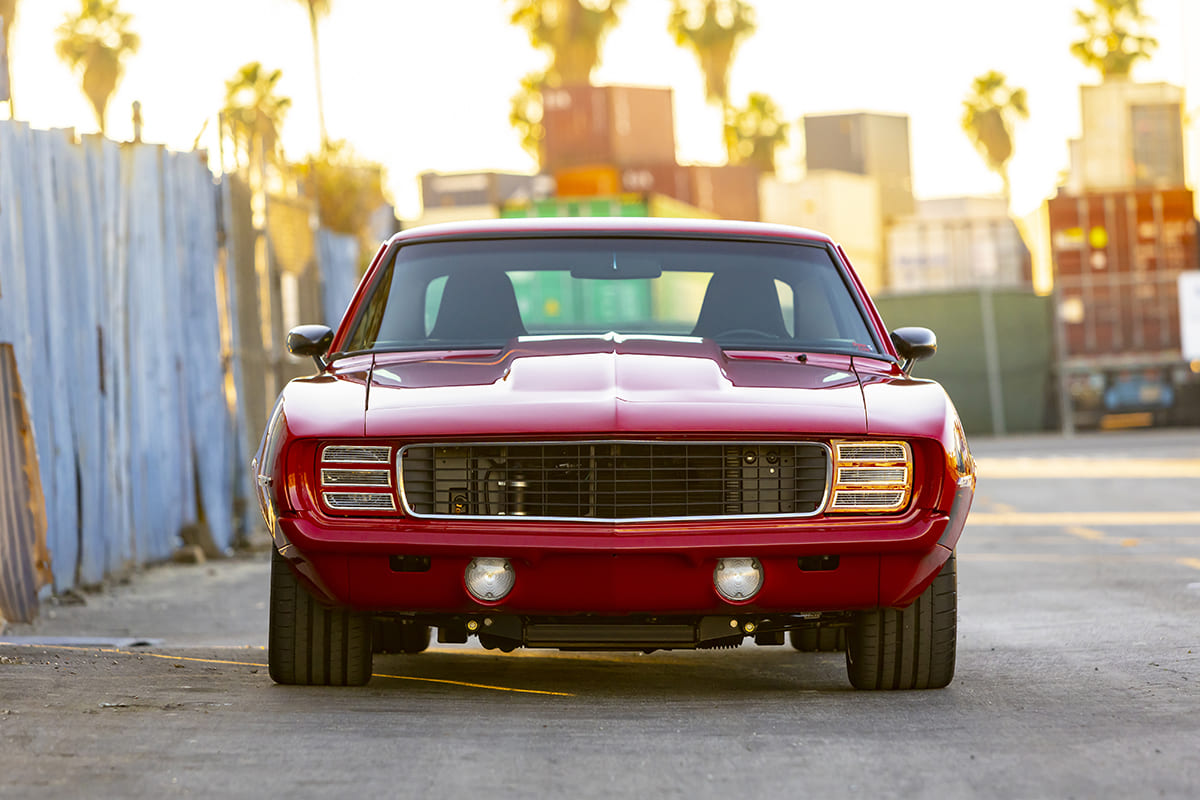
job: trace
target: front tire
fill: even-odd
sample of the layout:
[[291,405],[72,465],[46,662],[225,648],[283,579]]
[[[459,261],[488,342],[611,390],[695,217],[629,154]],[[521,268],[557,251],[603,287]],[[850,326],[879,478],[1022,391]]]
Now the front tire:
[[846,660],[848,677],[855,688],[875,690],[922,689],[944,688],[953,680],[956,655],[956,555],[951,554],[938,576],[910,607],[901,610],[884,608],[856,613],[847,636]]
[[342,609],[323,606],[305,589],[281,555],[272,550],[268,653],[269,675],[276,683],[294,685],[363,685],[370,680],[372,668],[370,618]]

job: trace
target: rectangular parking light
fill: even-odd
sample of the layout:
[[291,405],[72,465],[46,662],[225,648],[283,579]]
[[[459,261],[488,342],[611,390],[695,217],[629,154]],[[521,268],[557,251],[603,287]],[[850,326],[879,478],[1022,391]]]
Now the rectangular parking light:
[[[386,446],[330,445],[321,449],[321,464],[338,464],[338,468],[320,468],[320,481],[323,500],[327,508],[338,512],[355,511],[394,511],[397,507],[392,486],[392,447]],[[377,487],[386,491],[363,491]]]
[[901,441],[834,441],[833,448],[835,457],[834,472],[834,483],[827,511],[834,513],[888,513],[901,510],[906,506],[911,495],[912,477],[912,459],[910,445]]

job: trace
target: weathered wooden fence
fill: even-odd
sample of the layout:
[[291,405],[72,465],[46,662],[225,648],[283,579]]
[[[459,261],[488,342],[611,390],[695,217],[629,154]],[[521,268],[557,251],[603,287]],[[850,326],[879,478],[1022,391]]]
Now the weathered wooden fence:
[[[245,273],[255,274],[255,234],[246,208],[235,201],[236,180],[218,184],[198,153],[172,153],[153,145],[122,145],[89,135],[80,145],[68,131],[34,131],[21,122],[0,121],[0,345],[10,344],[14,374],[1,382],[28,417],[44,499],[44,536],[51,563],[53,590],[95,582],[128,565],[165,559],[179,546],[183,527],[203,520],[219,550],[230,547],[254,517],[246,465],[278,383],[271,381],[254,392],[242,388],[258,364],[275,357],[264,352],[262,314],[272,312]],[[17,506],[29,506],[29,489],[15,485],[12,470],[0,476],[0,617],[27,618],[46,577],[28,527],[17,524]],[[23,433],[16,412],[0,416],[0,451],[14,464]],[[283,340],[276,330],[271,346]]]

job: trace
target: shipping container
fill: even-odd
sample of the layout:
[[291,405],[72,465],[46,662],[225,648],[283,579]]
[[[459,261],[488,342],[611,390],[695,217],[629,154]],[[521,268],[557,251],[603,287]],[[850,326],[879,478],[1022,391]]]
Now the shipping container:
[[441,173],[430,171],[419,175],[422,206],[425,210],[438,208],[462,206],[470,207],[487,206],[499,206],[509,201],[538,199],[552,195],[555,189],[553,176],[485,171],[454,173]]
[[672,89],[643,87],[574,85],[543,90],[543,167],[552,172],[571,167],[602,164],[622,167],[671,162],[676,158]]
[[757,168],[746,165],[729,165],[723,166],[692,165],[687,167],[690,176],[691,190],[690,204],[707,211],[722,219],[760,221],[759,181],[762,174]]
[[555,172],[556,195],[560,197],[607,196],[622,192],[620,171],[614,166],[581,166],[564,168]]
[[828,234],[843,247],[867,289],[873,294],[884,288],[883,238],[878,183],[873,177],[834,170],[809,171],[803,180],[785,181],[773,176],[763,176],[760,182],[761,220],[765,222],[792,225],[818,230]]
[[1006,214],[987,217],[905,217],[890,228],[887,235],[889,289],[898,292],[909,292],[982,287],[1028,287],[1032,280],[1031,258],[1015,224]]
[[1179,291],[1179,275],[1199,267],[1192,191],[1181,189],[1135,189],[1072,195],[1061,193],[1047,202],[1053,260],[1059,354],[1064,397],[1080,425],[1108,427],[1174,423],[1200,424],[1200,404],[1196,395],[1199,378],[1182,356]]
[[1184,93],[1183,88],[1164,83],[1145,83],[1121,80],[1080,87],[1080,105],[1083,135],[1071,143],[1071,167],[1067,185],[1072,194],[1097,191],[1122,191],[1131,186],[1153,188],[1183,186],[1185,182],[1184,146]]
[[520,202],[507,204],[499,210],[502,218],[550,217],[596,217],[600,216],[627,217],[714,218],[712,214],[669,197],[652,193],[624,193],[610,196],[553,198],[531,202]]
[[626,167],[620,171],[621,192],[653,193],[670,197],[685,203],[691,203],[692,194],[691,173],[689,167],[678,165],[673,158],[669,161]]
[[495,205],[475,205],[473,206],[453,206],[426,208],[418,219],[405,222],[403,226],[405,229],[423,225],[487,219],[494,219],[500,216],[501,206]]
[[808,115],[803,118],[807,170],[832,170],[870,176],[879,181],[881,216],[886,226],[895,219],[913,213],[915,204],[912,192],[912,177],[908,115],[868,112],[852,112]]

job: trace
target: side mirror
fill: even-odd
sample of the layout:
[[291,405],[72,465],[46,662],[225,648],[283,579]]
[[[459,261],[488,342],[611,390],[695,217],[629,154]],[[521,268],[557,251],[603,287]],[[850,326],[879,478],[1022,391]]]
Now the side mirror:
[[317,324],[299,325],[290,330],[287,336],[286,343],[287,348],[290,353],[297,356],[309,356],[313,358],[318,370],[322,371],[326,365],[323,356],[328,350],[333,340],[333,330],[327,326]]
[[903,360],[902,369],[907,373],[916,361],[931,357],[936,353],[937,347],[936,335],[929,329],[921,327],[903,327],[892,331],[890,338],[898,353]]

